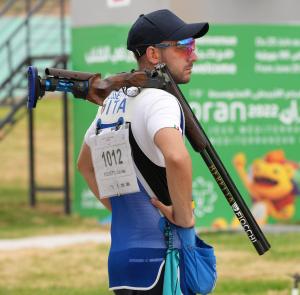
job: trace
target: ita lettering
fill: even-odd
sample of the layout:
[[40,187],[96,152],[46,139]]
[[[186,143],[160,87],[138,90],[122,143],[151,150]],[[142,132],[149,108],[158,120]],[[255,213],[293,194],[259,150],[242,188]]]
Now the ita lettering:
[[126,98],[127,98],[123,91],[120,91],[116,92],[112,92],[110,95],[110,96],[103,106],[101,113],[106,115],[110,115],[115,114],[125,113],[126,109]]

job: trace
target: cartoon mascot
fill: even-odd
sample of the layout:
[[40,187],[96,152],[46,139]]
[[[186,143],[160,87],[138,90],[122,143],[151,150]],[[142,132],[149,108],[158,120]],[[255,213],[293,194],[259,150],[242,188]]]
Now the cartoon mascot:
[[268,217],[272,217],[276,220],[287,220],[293,217],[295,210],[295,198],[300,192],[294,180],[295,175],[299,167],[299,165],[286,159],[283,150],[275,150],[267,153],[263,159],[258,159],[254,160],[250,168],[250,174],[247,173],[246,168],[246,156],[242,153],[236,154],[233,161],[235,167],[240,177],[248,191],[253,201],[253,206],[251,210],[258,223],[261,225],[267,223]]

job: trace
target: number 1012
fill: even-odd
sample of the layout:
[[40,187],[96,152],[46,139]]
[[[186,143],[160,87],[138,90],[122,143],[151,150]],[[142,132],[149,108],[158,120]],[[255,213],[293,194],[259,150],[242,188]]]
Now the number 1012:
[[105,166],[105,167],[114,165],[118,165],[123,164],[122,157],[122,152],[118,147],[118,149],[110,151],[109,150],[104,152],[103,151],[101,156],[104,162]]

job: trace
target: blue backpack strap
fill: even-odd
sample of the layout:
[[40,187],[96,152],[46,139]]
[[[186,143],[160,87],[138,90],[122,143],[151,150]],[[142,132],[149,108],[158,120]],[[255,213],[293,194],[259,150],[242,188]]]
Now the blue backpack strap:
[[174,248],[173,241],[173,235],[170,224],[166,219],[164,231],[165,241],[168,249],[167,250],[165,265],[164,277],[163,294],[164,295],[181,295],[180,281],[179,276],[179,263],[180,265],[179,250],[176,248]]

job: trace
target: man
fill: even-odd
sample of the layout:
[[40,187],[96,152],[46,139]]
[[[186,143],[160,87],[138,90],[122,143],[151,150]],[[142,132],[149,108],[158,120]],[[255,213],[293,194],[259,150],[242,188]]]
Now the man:
[[[184,117],[178,102],[174,96],[160,89],[141,89],[139,94],[129,96],[122,90],[112,92],[106,99],[101,110],[87,132],[78,161],[78,167],[93,192],[108,210],[112,210],[111,238],[112,242],[109,257],[109,277],[110,289],[119,295],[140,294],[162,294],[164,259],[166,255],[166,244],[160,222],[162,213],[171,223],[181,227],[189,228],[194,226],[194,220],[192,204],[192,166],[189,154],[184,144]],[[197,58],[195,52],[195,40],[208,32],[208,23],[187,24],[168,10],[164,9],[140,16],[130,29],[127,41],[127,48],[134,53],[140,70],[153,69],[158,63],[166,63],[176,83],[189,83],[193,65]],[[180,248],[180,241],[175,231],[173,245]],[[184,281],[180,280],[181,290],[185,290]],[[127,89],[131,92],[137,89]]]

